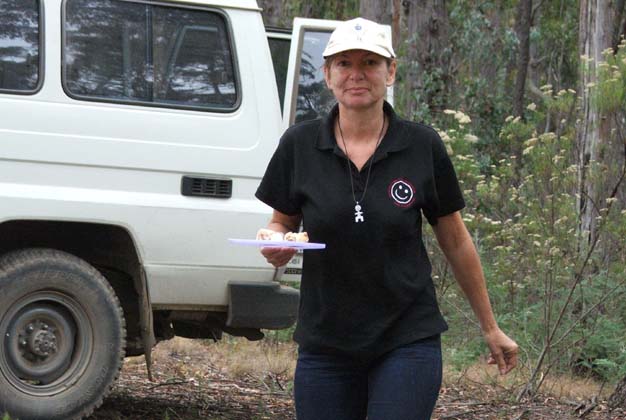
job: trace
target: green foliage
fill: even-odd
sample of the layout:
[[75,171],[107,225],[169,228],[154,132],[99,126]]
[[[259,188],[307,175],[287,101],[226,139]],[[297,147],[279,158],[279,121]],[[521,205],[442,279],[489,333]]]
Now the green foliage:
[[[472,117],[471,129],[480,141],[472,153],[484,174],[499,160],[521,152],[520,142],[529,139],[528,133],[516,133],[519,137],[503,143],[503,129],[516,129],[504,126],[505,119],[512,111],[512,93],[515,83],[519,43],[515,31],[515,22],[518,2],[472,1],[452,1],[447,4],[450,22],[450,64],[448,68],[437,68],[421,75],[420,90],[413,92],[403,88],[405,76],[417,63],[403,62],[404,52],[412,41],[408,38],[400,47],[398,74],[397,105],[402,114],[438,127],[447,128],[445,115],[440,114],[442,109],[459,109]],[[532,61],[527,86],[532,86],[527,91],[540,106],[544,100],[551,100],[551,92],[540,93],[536,85],[548,85],[556,91],[568,92],[573,100],[572,89],[577,85],[578,71],[577,36],[578,9],[575,3],[563,2],[544,2],[534,13],[534,24],[531,30]],[[559,113],[543,121],[549,125],[548,130],[556,131],[564,113],[571,111],[571,104],[558,100],[558,105],[564,109],[554,109],[547,103],[542,112]],[[418,100],[414,110],[402,109],[408,95]],[[546,127],[539,128],[532,122],[527,128],[540,132],[546,131]],[[531,116],[535,123],[539,119]]]
[[594,102],[599,111],[605,114],[610,114],[616,112],[620,112],[626,109],[626,40],[622,40],[615,55],[611,48],[603,53],[605,60],[597,65],[598,82],[593,95]]
[[[531,60],[527,82],[525,113],[518,117],[511,116],[519,44],[515,31],[518,0],[493,1],[453,0],[446,3],[450,25],[450,48],[436,53],[446,55],[448,67],[420,73],[419,91],[406,90],[407,75],[413,73],[418,63],[406,61],[407,52],[419,34],[404,34],[397,50],[399,59],[395,95],[397,112],[438,128],[453,159],[468,207],[462,214],[480,253],[494,308],[501,327],[515,338],[523,349],[523,365],[532,370],[552,335],[542,374],[552,371],[569,372],[611,380],[626,374],[626,302],[623,281],[626,277],[626,214],[623,203],[599,202],[601,241],[585,266],[585,251],[580,230],[579,198],[580,176],[576,129],[582,118],[578,101],[579,73],[588,61],[578,57],[578,2],[541,2],[534,7],[531,34]],[[443,339],[450,364],[459,368],[476,360],[478,354],[486,351],[474,317],[431,237],[427,237],[442,310],[451,327]],[[623,141],[626,111],[626,42],[618,50],[605,53],[606,64],[598,64],[598,81],[591,88],[594,108],[617,123],[611,135],[617,144]],[[335,3],[329,0],[309,3],[292,1],[293,14],[319,18],[343,19],[358,14],[358,2]],[[601,162],[590,162],[589,177],[607,172]],[[280,341],[291,336],[291,329],[284,332],[268,332],[268,338]],[[418,100],[414,109],[403,109],[408,97]]]
[[460,342],[453,340],[454,335],[448,334],[444,334],[442,340],[442,346],[444,350],[444,362],[446,366],[449,366],[458,371],[462,370],[468,366],[472,365],[480,356],[484,354],[484,349],[479,336],[478,339],[466,339],[462,342]]
[[262,330],[265,335],[264,340],[271,343],[275,343],[282,342],[283,343],[292,341],[293,334],[295,329],[295,325],[286,329],[276,330]]
[[567,89],[576,86],[578,79],[578,18],[579,12],[577,2],[544,2],[535,17],[535,21],[531,33],[531,43],[535,51],[534,56],[542,58],[534,64],[535,72],[544,78],[541,83],[548,83],[553,85],[556,90]]
[[[524,119],[507,117],[499,135],[499,153],[487,167],[480,162],[480,145],[470,133],[470,121],[461,113],[446,110],[448,118],[441,133],[453,160],[467,203],[463,218],[480,251],[494,308],[502,328],[516,338],[528,359],[524,361],[532,368],[550,339],[546,365],[557,371],[592,375],[601,379],[614,380],[624,374],[626,362],[626,303],[624,299],[626,266],[626,211],[611,211],[607,206],[602,213],[602,239],[611,245],[611,259],[606,258],[604,249],[596,249],[591,255],[591,267],[582,271],[582,281],[576,281],[586,256],[579,246],[579,219],[577,201],[578,176],[577,155],[572,109],[576,100],[575,92],[562,90],[554,94],[551,87],[544,87],[544,102],[530,105]],[[450,352],[452,364],[465,363],[475,355],[476,344],[481,342],[477,327],[467,323],[469,309],[454,286],[441,284],[448,275],[441,256],[435,253],[433,265],[445,314],[451,325],[451,343],[461,343]],[[544,127],[547,116],[563,117],[554,131],[538,132],[538,127]]]
[[622,377],[626,372],[626,359],[624,326],[609,317],[602,317],[587,325],[587,329],[581,329],[576,332],[576,341],[580,343],[580,347],[571,351],[572,364],[575,371],[582,373],[588,373],[603,380],[614,380]]
[[[497,134],[504,118],[510,111],[510,70],[515,61],[517,45],[517,39],[511,27],[496,22],[507,22],[512,18],[515,8],[499,2],[479,2],[456,1],[449,4],[451,31],[451,68],[441,70],[444,74],[440,75],[439,80],[446,80],[449,85],[446,97],[438,99],[448,108],[460,109],[472,116],[474,133],[480,138],[484,146],[494,143],[497,139]],[[422,120],[441,127],[442,116],[437,114],[425,115],[418,113]],[[438,86],[424,83],[424,91],[432,90],[443,91]]]

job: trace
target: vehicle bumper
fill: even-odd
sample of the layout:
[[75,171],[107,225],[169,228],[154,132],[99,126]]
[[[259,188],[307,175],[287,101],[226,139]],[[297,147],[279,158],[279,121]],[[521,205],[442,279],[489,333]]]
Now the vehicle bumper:
[[296,322],[299,303],[299,290],[283,286],[276,282],[231,281],[228,286],[229,290],[229,296],[228,315],[226,323],[227,327],[238,328],[281,329],[290,327]]

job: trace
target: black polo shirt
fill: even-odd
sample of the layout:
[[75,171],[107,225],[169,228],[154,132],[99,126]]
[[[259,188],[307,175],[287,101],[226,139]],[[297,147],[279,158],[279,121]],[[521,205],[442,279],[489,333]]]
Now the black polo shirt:
[[[355,224],[355,213],[346,156],[337,145],[332,126],[339,111],[337,105],[326,118],[297,124],[285,132],[256,193],[257,198],[286,215],[302,214],[304,228],[312,242],[326,243],[326,250],[305,251],[304,256],[299,317],[293,339],[305,350],[348,355],[355,357],[374,358],[396,347],[443,332],[448,328],[438,308],[431,273],[431,267],[422,239],[422,213],[431,224],[436,224],[437,218],[463,209],[464,203],[453,167],[440,136],[431,127],[399,119],[389,104],[385,102],[384,111],[389,121],[389,127],[374,156],[366,196],[361,202],[364,221]],[[365,185],[369,163],[359,171],[351,162],[354,179],[355,196],[360,199]]]

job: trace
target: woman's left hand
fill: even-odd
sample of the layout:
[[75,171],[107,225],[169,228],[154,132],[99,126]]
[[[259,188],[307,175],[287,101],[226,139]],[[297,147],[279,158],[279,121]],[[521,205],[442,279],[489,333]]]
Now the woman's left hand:
[[485,333],[484,336],[491,353],[488,360],[488,364],[497,364],[498,367],[501,374],[504,375],[511,371],[518,364],[518,358],[519,346],[498,328],[497,328],[492,331]]

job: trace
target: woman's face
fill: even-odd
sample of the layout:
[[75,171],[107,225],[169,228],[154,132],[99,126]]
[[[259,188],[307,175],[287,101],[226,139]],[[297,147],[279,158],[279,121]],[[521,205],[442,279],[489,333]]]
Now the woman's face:
[[340,104],[347,108],[360,109],[378,105],[384,100],[387,86],[392,85],[395,79],[396,63],[394,59],[389,65],[385,58],[377,54],[364,50],[350,50],[336,54],[332,57],[330,65],[324,65],[324,71],[326,84]]

